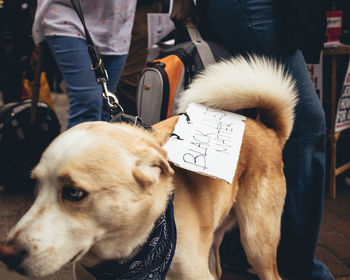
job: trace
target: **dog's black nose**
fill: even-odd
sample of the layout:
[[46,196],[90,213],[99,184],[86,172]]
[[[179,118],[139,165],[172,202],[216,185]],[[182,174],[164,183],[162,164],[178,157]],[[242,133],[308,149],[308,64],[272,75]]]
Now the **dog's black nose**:
[[21,248],[14,243],[12,242],[4,242],[0,244],[0,260],[6,264],[9,268],[15,268],[20,264],[21,264],[24,259],[28,254],[26,250]]

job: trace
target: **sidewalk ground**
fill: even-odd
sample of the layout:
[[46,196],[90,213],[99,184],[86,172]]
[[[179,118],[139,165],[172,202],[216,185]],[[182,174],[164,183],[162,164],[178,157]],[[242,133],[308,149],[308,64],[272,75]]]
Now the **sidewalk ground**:
[[[317,256],[326,264],[337,280],[350,280],[350,187],[344,183],[344,178],[340,176],[337,188],[337,200],[331,200],[326,197],[319,242],[317,249]],[[0,241],[4,238],[9,230],[26,211],[30,206],[33,200],[32,192],[16,194],[5,194],[0,188]],[[56,112],[61,122],[63,130],[66,128],[67,114],[67,97],[63,94],[52,94],[56,108]],[[0,262],[0,280],[27,280],[31,278],[24,277],[9,271]],[[69,280],[73,279],[70,265],[68,265],[59,272],[49,277],[44,278],[44,280]],[[246,274],[225,274],[222,280],[256,280],[256,277]]]

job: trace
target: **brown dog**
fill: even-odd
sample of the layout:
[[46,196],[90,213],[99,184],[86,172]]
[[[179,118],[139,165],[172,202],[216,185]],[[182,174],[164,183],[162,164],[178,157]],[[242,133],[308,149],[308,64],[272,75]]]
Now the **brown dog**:
[[282,159],[282,148],[290,133],[293,125],[293,112],[296,101],[294,83],[281,67],[266,59],[254,57],[247,60],[240,57],[211,66],[194,81],[178,106],[182,112],[191,101],[230,111],[254,107],[260,112],[257,120],[247,118],[237,169],[232,184],[172,166],[168,163],[166,153],[162,147],[173,130],[178,117],[174,117],[155,125],[153,133],[131,125],[95,122],[78,125],[61,134],[47,149],[31,175],[37,180],[38,195],[32,207],[11,231],[6,242],[0,246],[0,258],[12,268],[26,275],[41,277],[55,272],[70,261],[78,262],[77,279],[86,279],[82,274],[105,260],[115,260],[119,263],[125,263],[140,251],[154,230],[155,224],[166,210],[170,195],[174,194],[174,209],[177,232],[176,251],[166,278],[177,280],[219,279],[221,275],[219,247],[225,233],[238,221],[241,234],[241,241],[249,261],[260,279],[280,279],[277,269],[276,254],[280,236],[280,222],[286,190]]

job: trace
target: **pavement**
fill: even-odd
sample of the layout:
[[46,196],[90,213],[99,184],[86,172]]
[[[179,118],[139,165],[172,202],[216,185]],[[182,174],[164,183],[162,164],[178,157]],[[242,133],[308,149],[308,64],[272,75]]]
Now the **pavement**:
[[[337,280],[350,280],[350,186],[346,184],[343,177],[339,177],[337,188],[337,200],[330,200],[327,195],[325,199],[324,212],[320,235],[316,253],[317,257],[326,264]],[[0,187],[0,240],[3,240],[8,232],[28,209],[33,201],[33,195],[32,190],[29,190],[14,194],[5,193],[2,187]],[[67,120],[68,102],[67,96],[63,94],[52,93],[52,97],[55,104],[55,109],[62,127],[62,131],[66,129]],[[71,265],[67,265],[55,274],[42,279],[47,280],[74,280]],[[23,280],[34,279],[19,275],[6,269],[7,268],[0,262],[0,280]],[[256,280],[256,277],[247,273],[239,273],[235,274],[225,274],[221,280]]]

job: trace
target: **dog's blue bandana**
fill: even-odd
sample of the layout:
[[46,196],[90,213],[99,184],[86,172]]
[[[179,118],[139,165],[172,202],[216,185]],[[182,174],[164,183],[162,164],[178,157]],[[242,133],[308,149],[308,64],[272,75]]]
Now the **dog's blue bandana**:
[[158,219],[150,236],[147,241],[138,253],[132,259],[125,263],[121,264],[114,260],[105,261],[91,268],[85,267],[85,269],[97,279],[102,280],[164,280],[169,269],[175,251],[176,243],[176,228],[174,216],[172,197],[169,200],[167,209]]

